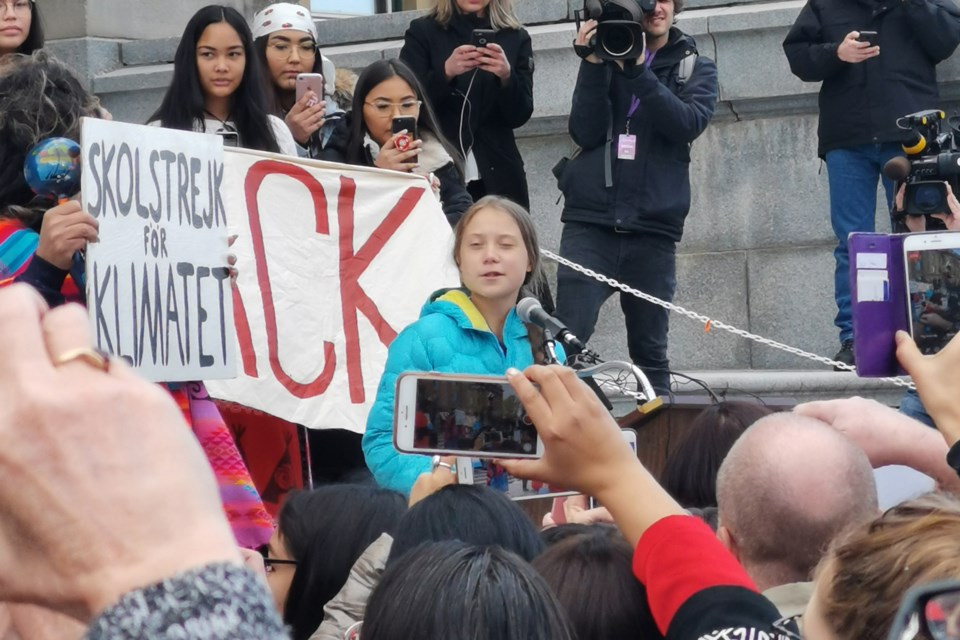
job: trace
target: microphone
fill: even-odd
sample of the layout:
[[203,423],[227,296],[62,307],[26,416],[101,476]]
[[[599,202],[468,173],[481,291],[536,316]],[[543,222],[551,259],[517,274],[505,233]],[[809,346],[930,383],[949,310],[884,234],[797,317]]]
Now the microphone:
[[906,157],[898,156],[889,160],[884,166],[882,170],[883,175],[888,179],[892,181],[897,182],[904,180],[910,175],[911,169],[911,163]]
[[565,345],[571,347],[578,353],[586,350],[585,345],[558,319],[547,313],[543,308],[539,300],[533,297],[526,297],[519,301],[516,306],[518,316],[525,323],[531,323],[551,332],[555,338]]

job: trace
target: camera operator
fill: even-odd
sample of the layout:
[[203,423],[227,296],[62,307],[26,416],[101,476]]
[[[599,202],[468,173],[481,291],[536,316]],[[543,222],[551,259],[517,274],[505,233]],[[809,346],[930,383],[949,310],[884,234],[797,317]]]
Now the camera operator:
[[[826,160],[829,181],[831,220],[838,244],[835,250],[835,298],[838,310],[836,318],[841,348],[834,359],[849,364],[854,364],[847,239],[850,232],[871,232],[875,229],[876,187],[883,165],[894,156],[904,155],[900,145],[905,133],[896,124],[901,115],[938,107],[939,101],[935,65],[951,55],[960,41],[960,8],[955,0],[895,0],[858,2],[851,0],[808,0],[782,44],[793,74],[807,82],[823,81],[819,95],[819,156]],[[893,183],[884,178],[888,206],[893,205]]]
[[[574,44],[581,61],[570,114],[569,132],[582,151],[566,163],[557,177],[565,199],[560,252],[564,257],[662,299],[671,301],[675,288],[675,252],[690,205],[689,163],[691,143],[704,131],[714,111],[719,90],[715,62],[698,55],[695,41],[672,25],[682,8],[682,0],[660,0],[641,19],[647,46],[637,59],[602,61],[595,50],[597,20],[583,22]],[[621,306],[625,314],[630,358],[643,370],[658,393],[669,390],[667,350],[668,311],[631,295],[621,293]],[[592,335],[601,305],[614,291],[611,287],[561,266],[558,274],[557,315],[583,340]]]

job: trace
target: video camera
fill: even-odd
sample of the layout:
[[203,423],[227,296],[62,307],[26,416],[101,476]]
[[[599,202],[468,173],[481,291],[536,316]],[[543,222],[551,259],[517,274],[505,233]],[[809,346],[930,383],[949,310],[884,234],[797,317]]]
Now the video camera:
[[584,8],[577,16],[578,30],[581,13],[587,19],[597,20],[598,24],[595,37],[590,44],[597,56],[604,60],[624,60],[637,58],[643,53],[645,46],[645,38],[641,22],[644,14],[653,11],[657,0],[584,0]]
[[910,138],[902,145],[908,157],[896,157],[887,162],[883,169],[884,176],[893,181],[906,183],[904,198],[904,212],[908,215],[928,215],[934,213],[949,212],[945,181],[960,174],[960,148],[957,141],[957,130],[941,110],[927,110],[902,117],[897,120],[897,125],[900,129],[911,132]]

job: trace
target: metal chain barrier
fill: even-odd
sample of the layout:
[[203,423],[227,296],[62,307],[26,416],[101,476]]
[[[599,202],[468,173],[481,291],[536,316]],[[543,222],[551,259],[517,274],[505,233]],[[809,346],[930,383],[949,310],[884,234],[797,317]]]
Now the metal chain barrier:
[[[670,311],[697,321],[704,325],[706,331],[716,328],[770,347],[807,359],[847,371],[855,372],[855,367],[760,336],[679,306],[638,290],[560,256],[546,249],[540,248],[540,254],[560,264],[619,290],[664,308]],[[915,390],[915,385],[907,379],[896,377],[880,378],[894,385]]]

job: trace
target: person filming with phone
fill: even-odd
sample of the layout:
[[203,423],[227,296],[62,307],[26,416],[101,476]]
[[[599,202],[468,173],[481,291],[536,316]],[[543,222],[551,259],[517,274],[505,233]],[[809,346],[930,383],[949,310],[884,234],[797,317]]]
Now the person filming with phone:
[[[690,206],[690,144],[705,131],[714,111],[718,93],[717,69],[713,61],[697,53],[696,42],[673,25],[683,6],[682,0],[657,0],[641,10],[642,4],[618,0],[622,12],[630,9],[635,29],[617,25],[620,31],[591,18],[581,24],[573,45],[581,60],[569,118],[569,131],[580,152],[554,169],[565,200],[560,252],[566,258],[664,300],[671,301],[675,288],[675,253]],[[670,390],[667,352],[668,312],[659,306],[621,292],[621,304],[626,320],[628,350],[631,360],[643,370],[656,392],[663,394]],[[558,270],[557,315],[581,340],[588,340],[593,333],[602,304],[615,290],[610,286],[562,266]]]
[[436,110],[444,134],[454,145],[466,169],[468,188],[474,199],[490,194],[508,197],[528,210],[530,205],[523,160],[516,144],[514,130],[527,122],[533,113],[533,58],[531,39],[513,11],[513,0],[437,0],[429,15],[411,21],[399,57],[416,72]]
[[455,152],[440,130],[432,108],[413,71],[398,59],[376,61],[365,68],[358,79],[354,93],[343,160],[348,163],[423,175],[429,179],[451,226],[455,225],[473,201],[465,187]]
[[[836,237],[834,281],[840,348],[834,359],[845,364],[855,365],[847,240],[851,232],[874,232],[877,183],[886,162],[904,154],[905,131],[896,124],[902,116],[940,107],[935,65],[949,57],[960,43],[960,7],[955,0],[907,0],[891,2],[857,2],[850,0],[807,0],[782,44],[792,72],[804,82],[822,82],[819,95],[818,155],[827,162],[831,223]],[[894,203],[894,182],[884,176],[883,183],[889,209]]]

